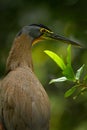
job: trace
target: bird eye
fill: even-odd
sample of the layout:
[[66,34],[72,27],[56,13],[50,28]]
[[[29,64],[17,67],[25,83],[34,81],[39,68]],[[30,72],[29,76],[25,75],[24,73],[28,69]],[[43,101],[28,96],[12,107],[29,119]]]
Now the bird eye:
[[42,33],[53,33],[53,32],[44,28],[41,28],[40,31]]
[[43,33],[47,31],[43,28],[41,28],[40,31],[41,32]]

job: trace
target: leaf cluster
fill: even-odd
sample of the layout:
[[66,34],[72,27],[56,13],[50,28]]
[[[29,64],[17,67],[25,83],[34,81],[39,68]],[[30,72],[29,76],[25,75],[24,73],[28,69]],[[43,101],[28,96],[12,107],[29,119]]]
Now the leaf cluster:
[[62,82],[67,81],[72,82],[75,84],[71,87],[69,87],[71,88],[67,90],[64,95],[66,96],[64,97],[68,97],[72,95],[76,90],[76,95],[72,98],[76,99],[80,94],[84,94],[82,93],[87,90],[87,86],[86,83],[87,79],[87,75],[83,76],[83,78],[82,80],[81,77],[83,75],[84,65],[85,67],[84,63],[76,72],[76,74],[74,71],[71,64],[71,45],[69,45],[67,49],[67,51],[66,64],[65,62],[59,55],[51,51],[47,50],[45,50],[45,53],[59,66],[62,71],[63,76],[55,79],[53,79],[50,81],[50,85],[52,83],[58,82]]

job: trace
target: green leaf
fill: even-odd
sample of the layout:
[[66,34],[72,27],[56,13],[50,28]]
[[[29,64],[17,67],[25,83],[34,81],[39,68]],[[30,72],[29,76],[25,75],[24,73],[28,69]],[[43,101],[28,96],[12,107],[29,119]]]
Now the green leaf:
[[75,80],[79,80],[83,71],[84,67],[84,65],[83,65],[77,70],[76,74],[75,78],[77,79]]
[[67,49],[67,54],[68,52],[67,57],[67,64],[71,65],[71,45],[69,45]]
[[80,90],[77,94],[77,95],[72,98],[75,99],[81,95],[85,94],[83,93],[87,91],[87,87],[84,87],[81,89]]
[[49,82],[50,84],[56,82],[63,82],[67,80],[67,78],[65,77],[60,77],[62,78],[53,79]]
[[84,81],[86,81],[87,79],[87,75],[84,76]]
[[72,95],[75,91],[77,86],[74,86],[71,88],[67,91],[66,91],[64,95],[66,98]]
[[63,70],[63,75],[69,80],[74,82],[75,80],[75,75],[71,65],[68,64],[66,67],[67,68]]
[[63,71],[66,67],[66,66],[63,60],[62,61],[62,57],[61,59],[58,55],[51,51],[47,50],[43,51],[50,57],[51,57],[51,58]]
[[64,76],[69,80],[71,81],[75,81],[75,75],[73,69],[71,65],[71,45],[69,45],[67,49],[67,63],[66,67],[63,71]]

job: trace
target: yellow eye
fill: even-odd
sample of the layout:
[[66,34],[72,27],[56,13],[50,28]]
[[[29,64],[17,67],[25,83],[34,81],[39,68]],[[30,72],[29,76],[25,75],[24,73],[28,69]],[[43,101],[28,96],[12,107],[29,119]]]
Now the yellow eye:
[[53,32],[44,28],[41,28],[40,31],[42,33],[53,33]]
[[45,31],[46,33],[46,29],[42,28],[41,27],[40,32],[44,33]]

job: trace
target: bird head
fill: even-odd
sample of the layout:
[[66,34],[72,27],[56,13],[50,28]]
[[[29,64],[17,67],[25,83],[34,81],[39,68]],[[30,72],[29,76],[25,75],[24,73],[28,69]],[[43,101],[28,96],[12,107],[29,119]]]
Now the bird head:
[[29,35],[32,39],[33,42],[31,43],[34,44],[41,40],[57,40],[70,44],[80,47],[82,46],[78,43],[69,39],[54,33],[52,30],[45,26],[41,24],[30,24],[32,25],[24,26],[21,31],[16,35],[19,36],[22,34],[26,34]]

